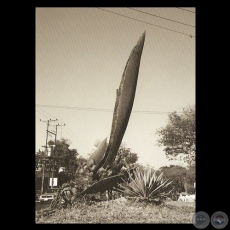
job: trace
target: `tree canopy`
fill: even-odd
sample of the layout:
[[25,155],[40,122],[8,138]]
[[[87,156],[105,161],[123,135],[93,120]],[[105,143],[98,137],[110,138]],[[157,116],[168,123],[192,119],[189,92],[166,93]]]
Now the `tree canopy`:
[[194,163],[195,161],[196,148],[195,147],[196,132],[195,105],[193,106],[189,106],[183,109],[182,115],[174,111],[168,116],[169,120],[167,125],[157,130],[156,132],[159,136],[158,142],[158,146],[165,146],[164,151],[166,155],[169,159],[175,159],[179,154],[183,156],[183,160],[190,165]]
[[157,172],[157,174],[161,174],[159,173],[163,172],[164,179],[165,178],[172,180],[174,182],[171,184],[171,188],[173,188],[173,193],[171,194],[175,195],[175,199],[176,198],[176,194],[183,192],[190,193],[194,193],[195,172],[195,164],[187,167],[188,168],[177,165],[171,165],[169,166],[164,166],[160,168]]
[[[51,149],[51,156],[48,158],[51,160],[46,163],[46,168],[55,166],[53,167],[57,170],[61,167],[65,167],[66,171],[67,172],[71,173],[75,173],[76,169],[78,166],[77,156],[79,155],[76,149],[71,149],[69,148],[70,144],[69,145],[69,140],[62,138],[61,139],[56,141],[56,146],[53,145],[55,144],[53,140],[48,141],[48,147],[52,148]],[[42,159],[46,156],[45,152],[39,150],[36,154],[36,164]]]

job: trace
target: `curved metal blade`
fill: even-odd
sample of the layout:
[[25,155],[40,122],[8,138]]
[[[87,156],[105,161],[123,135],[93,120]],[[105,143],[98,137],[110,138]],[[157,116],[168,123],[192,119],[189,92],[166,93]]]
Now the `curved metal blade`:
[[109,177],[96,182],[76,196],[76,198],[80,196],[82,196],[86,194],[93,194],[99,192],[103,192],[107,190],[113,190],[113,188],[117,186],[119,183],[123,182],[123,179],[127,178],[129,174],[130,173],[136,168],[139,166],[136,166],[129,170],[128,170],[125,172],[124,173]]
[[125,131],[127,127],[132,108],[134,100],[138,76],[141,57],[145,39],[145,31],[141,36],[136,45],[133,49],[126,64],[122,77],[119,88],[117,91],[117,96],[115,104],[111,131],[109,143],[106,151],[105,158],[105,162],[102,167],[104,168],[112,163],[116,155],[124,135]]

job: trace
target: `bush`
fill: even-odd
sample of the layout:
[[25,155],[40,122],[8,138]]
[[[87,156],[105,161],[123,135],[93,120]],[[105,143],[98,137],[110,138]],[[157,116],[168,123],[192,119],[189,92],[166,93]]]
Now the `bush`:
[[189,186],[187,190],[188,194],[194,194],[195,192],[195,191],[194,187],[190,186]]
[[120,191],[126,196],[143,199],[147,200],[160,199],[165,198],[169,195],[172,190],[169,190],[169,185],[173,182],[166,179],[166,180],[162,178],[163,174],[162,172],[158,177],[153,169],[148,168],[143,170],[137,169],[134,170],[132,176],[130,173],[129,176],[128,181],[124,181],[124,183],[119,185],[120,187]]

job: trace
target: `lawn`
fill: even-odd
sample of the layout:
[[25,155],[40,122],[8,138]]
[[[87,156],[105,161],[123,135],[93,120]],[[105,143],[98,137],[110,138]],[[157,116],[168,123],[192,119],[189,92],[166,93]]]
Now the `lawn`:
[[108,223],[151,223],[155,224],[162,223],[171,224],[176,223],[178,224],[183,223],[192,224],[192,218],[195,212],[195,202],[179,202],[175,201],[167,202],[163,204],[159,205],[152,204],[148,204],[141,202],[135,202],[131,200],[128,200],[123,197],[118,199],[109,201],[93,202],[87,205],[81,202],[77,202],[71,207],[61,210],[57,210],[53,213],[48,216],[42,217],[36,220],[36,224],[51,223]]

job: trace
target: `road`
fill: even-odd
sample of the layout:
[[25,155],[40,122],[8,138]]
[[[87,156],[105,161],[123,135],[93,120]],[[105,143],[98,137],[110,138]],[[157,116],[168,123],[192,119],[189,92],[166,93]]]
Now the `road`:
[[45,203],[47,202],[42,203],[40,202],[35,202],[35,211],[37,211],[41,209],[47,208],[50,204],[51,203]]

